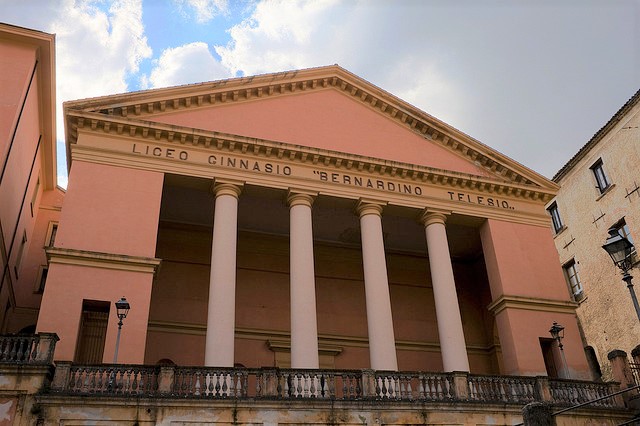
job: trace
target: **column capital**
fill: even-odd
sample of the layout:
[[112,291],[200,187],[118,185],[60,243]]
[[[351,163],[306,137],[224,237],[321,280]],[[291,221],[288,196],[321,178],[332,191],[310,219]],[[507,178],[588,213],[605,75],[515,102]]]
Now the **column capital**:
[[359,198],[356,208],[356,213],[361,217],[370,214],[374,214],[381,217],[383,209],[388,203],[383,201],[372,199]]
[[311,207],[318,193],[316,192],[304,190],[299,190],[290,188],[288,191],[286,200],[287,204],[290,208],[299,205],[305,205]]
[[450,211],[430,208],[425,208],[420,216],[419,220],[425,227],[435,223],[445,224],[447,218],[451,213]]
[[224,180],[220,179],[216,179],[214,183],[211,188],[212,192],[216,198],[222,195],[231,195],[237,199],[242,191],[242,188],[244,183],[240,181]]

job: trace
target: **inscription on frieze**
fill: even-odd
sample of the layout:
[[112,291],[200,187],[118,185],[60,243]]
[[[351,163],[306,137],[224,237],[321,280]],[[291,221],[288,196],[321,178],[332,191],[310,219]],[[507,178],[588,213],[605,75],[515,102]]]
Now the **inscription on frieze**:
[[[133,143],[131,149],[131,153],[146,156],[207,165],[216,168],[230,168],[252,172],[304,178],[345,186],[364,188],[407,195],[422,196],[427,194],[426,189],[419,185],[360,175],[353,173],[336,172],[320,169],[313,169],[310,175],[309,169],[292,166],[269,161],[259,160],[219,154],[210,154],[194,150],[169,148],[157,145]],[[463,192],[448,191],[448,201],[471,204],[492,208],[511,210],[516,210],[507,200],[496,197],[491,197]]]

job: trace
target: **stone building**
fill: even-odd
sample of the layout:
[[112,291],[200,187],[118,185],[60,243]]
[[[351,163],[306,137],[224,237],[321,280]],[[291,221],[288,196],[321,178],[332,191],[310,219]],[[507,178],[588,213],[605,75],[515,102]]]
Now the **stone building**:
[[552,217],[552,231],[567,283],[568,294],[578,303],[577,313],[582,329],[582,337],[596,377],[612,378],[606,354],[618,348],[629,353],[640,341],[640,321],[635,311],[629,291],[623,281],[620,272],[602,246],[613,228],[633,242],[638,240],[640,224],[640,176],[638,165],[640,161],[640,90],[599,130],[553,178],[560,188],[556,197],[546,207]]
[[[3,332],[35,332],[0,336],[0,412],[9,424],[490,424],[520,423],[524,404],[545,400],[556,409],[590,403],[557,417],[567,425],[592,420],[612,426],[632,417],[618,396],[609,397],[619,385],[592,382],[575,315],[576,302],[568,298],[544,207],[556,194],[556,184],[337,65],[66,102],[64,109],[69,181],[65,195],[55,187],[53,36],[4,25],[0,26],[3,74],[15,90],[4,93],[14,125],[3,128],[2,249],[9,304],[3,315]],[[548,332],[555,320],[564,326],[564,352]],[[125,295],[131,308],[122,318],[113,303]]]

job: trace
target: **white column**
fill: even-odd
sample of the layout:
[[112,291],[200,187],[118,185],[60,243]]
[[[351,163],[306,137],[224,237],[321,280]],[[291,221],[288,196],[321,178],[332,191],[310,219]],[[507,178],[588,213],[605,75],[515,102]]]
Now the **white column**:
[[357,208],[360,219],[366,302],[370,359],[370,367],[375,370],[397,370],[397,363],[393,323],[383,238],[381,218],[382,210],[382,205],[378,204],[360,202]]
[[425,228],[435,305],[441,352],[443,360],[443,367],[445,372],[458,371],[469,371],[469,365],[459,306],[457,296],[446,232],[445,226],[446,214],[437,212],[425,212],[421,219]]
[[291,313],[291,368],[318,369],[319,365],[317,326],[314,264],[312,221],[311,207],[314,199],[310,194],[296,193],[290,193],[287,200],[290,208],[290,291]]
[[205,366],[228,367],[233,367],[234,363],[235,313],[236,263],[238,198],[242,188],[233,184],[223,183],[214,185],[215,203],[208,306],[207,327],[205,349]]

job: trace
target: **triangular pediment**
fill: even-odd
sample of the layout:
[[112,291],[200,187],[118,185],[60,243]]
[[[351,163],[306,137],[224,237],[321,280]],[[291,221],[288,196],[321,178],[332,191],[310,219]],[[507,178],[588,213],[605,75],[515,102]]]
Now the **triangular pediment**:
[[305,158],[316,150],[340,157],[340,153],[392,163],[412,165],[521,187],[551,191],[557,188],[552,182],[461,132],[360,78],[337,66],[330,66],[299,71],[241,78],[76,101],[65,104],[68,143],[74,143],[74,129],[88,121],[97,128],[100,121],[111,121],[107,129],[116,129],[146,127],[155,137],[188,138],[195,144],[220,144],[224,134],[231,138],[240,138],[243,151],[251,141],[258,144],[297,147],[306,151]]

